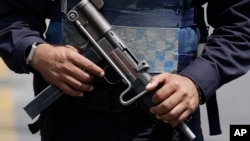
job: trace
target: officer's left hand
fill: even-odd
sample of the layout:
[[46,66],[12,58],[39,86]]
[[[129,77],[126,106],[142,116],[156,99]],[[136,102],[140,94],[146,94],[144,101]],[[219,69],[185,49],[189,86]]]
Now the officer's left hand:
[[153,103],[157,105],[155,106],[154,106],[150,109],[151,113],[155,114],[157,119],[159,119],[170,124],[175,125],[178,123],[183,121],[188,118],[188,116],[196,110],[199,104],[199,98],[197,89],[194,83],[188,78],[187,77],[175,74],[165,73],[163,73],[156,76],[152,77],[149,84],[145,87],[149,91],[153,90],[157,88],[158,89],[152,98]]

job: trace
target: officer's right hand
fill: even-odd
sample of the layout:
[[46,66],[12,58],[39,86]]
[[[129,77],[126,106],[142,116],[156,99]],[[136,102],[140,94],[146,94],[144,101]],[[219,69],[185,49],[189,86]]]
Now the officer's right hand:
[[66,46],[59,46],[55,47],[49,44],[38,44],[33,58],[30,65],[36,70],[41,73],[41,74],[46,81],[60,89],[65,93],[72,96],[83,96],[84,91],[89,91],[93,90],[93,85],[90,85],[93,79],[92,74],[100,77],[104,77],[104,71],[99,67],[89,60],[83,56],[79,54],[77,50],[73,47],[68,45]]

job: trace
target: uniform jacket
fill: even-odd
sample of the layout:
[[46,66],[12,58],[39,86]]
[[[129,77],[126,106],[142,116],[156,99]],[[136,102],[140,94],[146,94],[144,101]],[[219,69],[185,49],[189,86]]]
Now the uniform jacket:
[[[250,66],[250,35],[249,37],[250,29],[250,15],[249,10],[250,4],[250,0],[211,0],[208,2],[207,15],[208,23],[215,29],[212,35],[208,39],[206,46],[202,55],[196,59],[188,67],[183,70],[180,74],[188,76],[198,84],[208,100],[214,92],[221,86],[226,83],[242,75],[248,71]],[[0,55],[8,66],[9,68],[18,73],[29,73],[29,67],[25,64],[24,55],[26,48],[34,42],[42,43],[46,42],[43,37],[46,27],[45,18],[50,16],[53,9],[51,0],[35,0],[37,1],[27,0],[21,2],[18,0],[9,0],[7,1],[0,1]]]

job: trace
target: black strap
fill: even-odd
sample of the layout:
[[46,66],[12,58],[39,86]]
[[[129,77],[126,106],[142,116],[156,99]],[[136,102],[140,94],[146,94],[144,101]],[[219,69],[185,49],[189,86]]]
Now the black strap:
[[34,123],[30,124],[28,124],[28,127],[32,134],[33,134],[37,133],[40,129],[41,125],[41,118],[39,117]]
[[209,125],[210,135],[217,135],[222,133],[220,124],[219,113],[218,107],[216,94],[214,94],[208,102],[207,100],[206,107],[207,105],[207,110]]
[[205,23],[204,8],[200,6],[201,7],[197,7],[193,8],[196,10],[194,10],[195,14],[194,13],[195,17],[195,20],[194,18],[196,26],[199,31],[198,34],[199,32],[200,41],[198,42],[203,43],[205,43],[207,40],[208,35],[209,31],[209,26],[207,26],[206,21]]
[[194,7],[199,7],[206,3],[208,0],[192,0],[191,5]]
[[[207,101],[206,105],[207,109],[208,119],[209,125],[210,135],[217,135],[222,133],[220,123],[219,113],[217,99],[216,94],[215,94]],[[209,1],[207,0],[192,0],[192,6],[195,7],[195,18],[197,26],[198,30],[199,28],[200,38],[200,42],[203,43],[207,41],[208,33],[209,28],[205,22],[204,12],[204,8],[201,6],[207,2]]]

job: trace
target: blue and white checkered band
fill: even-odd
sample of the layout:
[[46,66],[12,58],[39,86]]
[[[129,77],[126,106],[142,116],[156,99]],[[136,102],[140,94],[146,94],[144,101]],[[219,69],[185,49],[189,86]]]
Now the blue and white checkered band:
[[[183,34],[180,28],[161,28],[139,27],[133,27],[117,26],[113,26],[113,30],[123,39],[125,43],[131,50],[139,61],[146,60],[150,66],[149,72],[152,73],[170,72],[174,73],[178,71],[179,56],[188,55],[193,52],[189,50],[191,50],[196,47],[195,39],[192,40],[186,39],[184,52],[180,52],[180,42],[184,42],[180,40],[180,34]],[[184,36],[189,36],[192,34],[187,34]]]
[[[133,53],[139,61],[144,61],[145,59],[150,66],[149,73],[157,73],[168,72],[175,73],[179,71],[188,65],[195,58],[198,41],[197,36],[195,32],[192,28],[186,27],[188,28],[165,28],[137,27],[117,26],[113,26],[112,29],[124,42]],[[62,40],[60,40],[60,44],[69,44],[78,47],[80,47],[86,43],[82,36],[76,31],[72,24],[66,23],[69,21],[64,21],[62,25],[63,32],[62,36]]]

